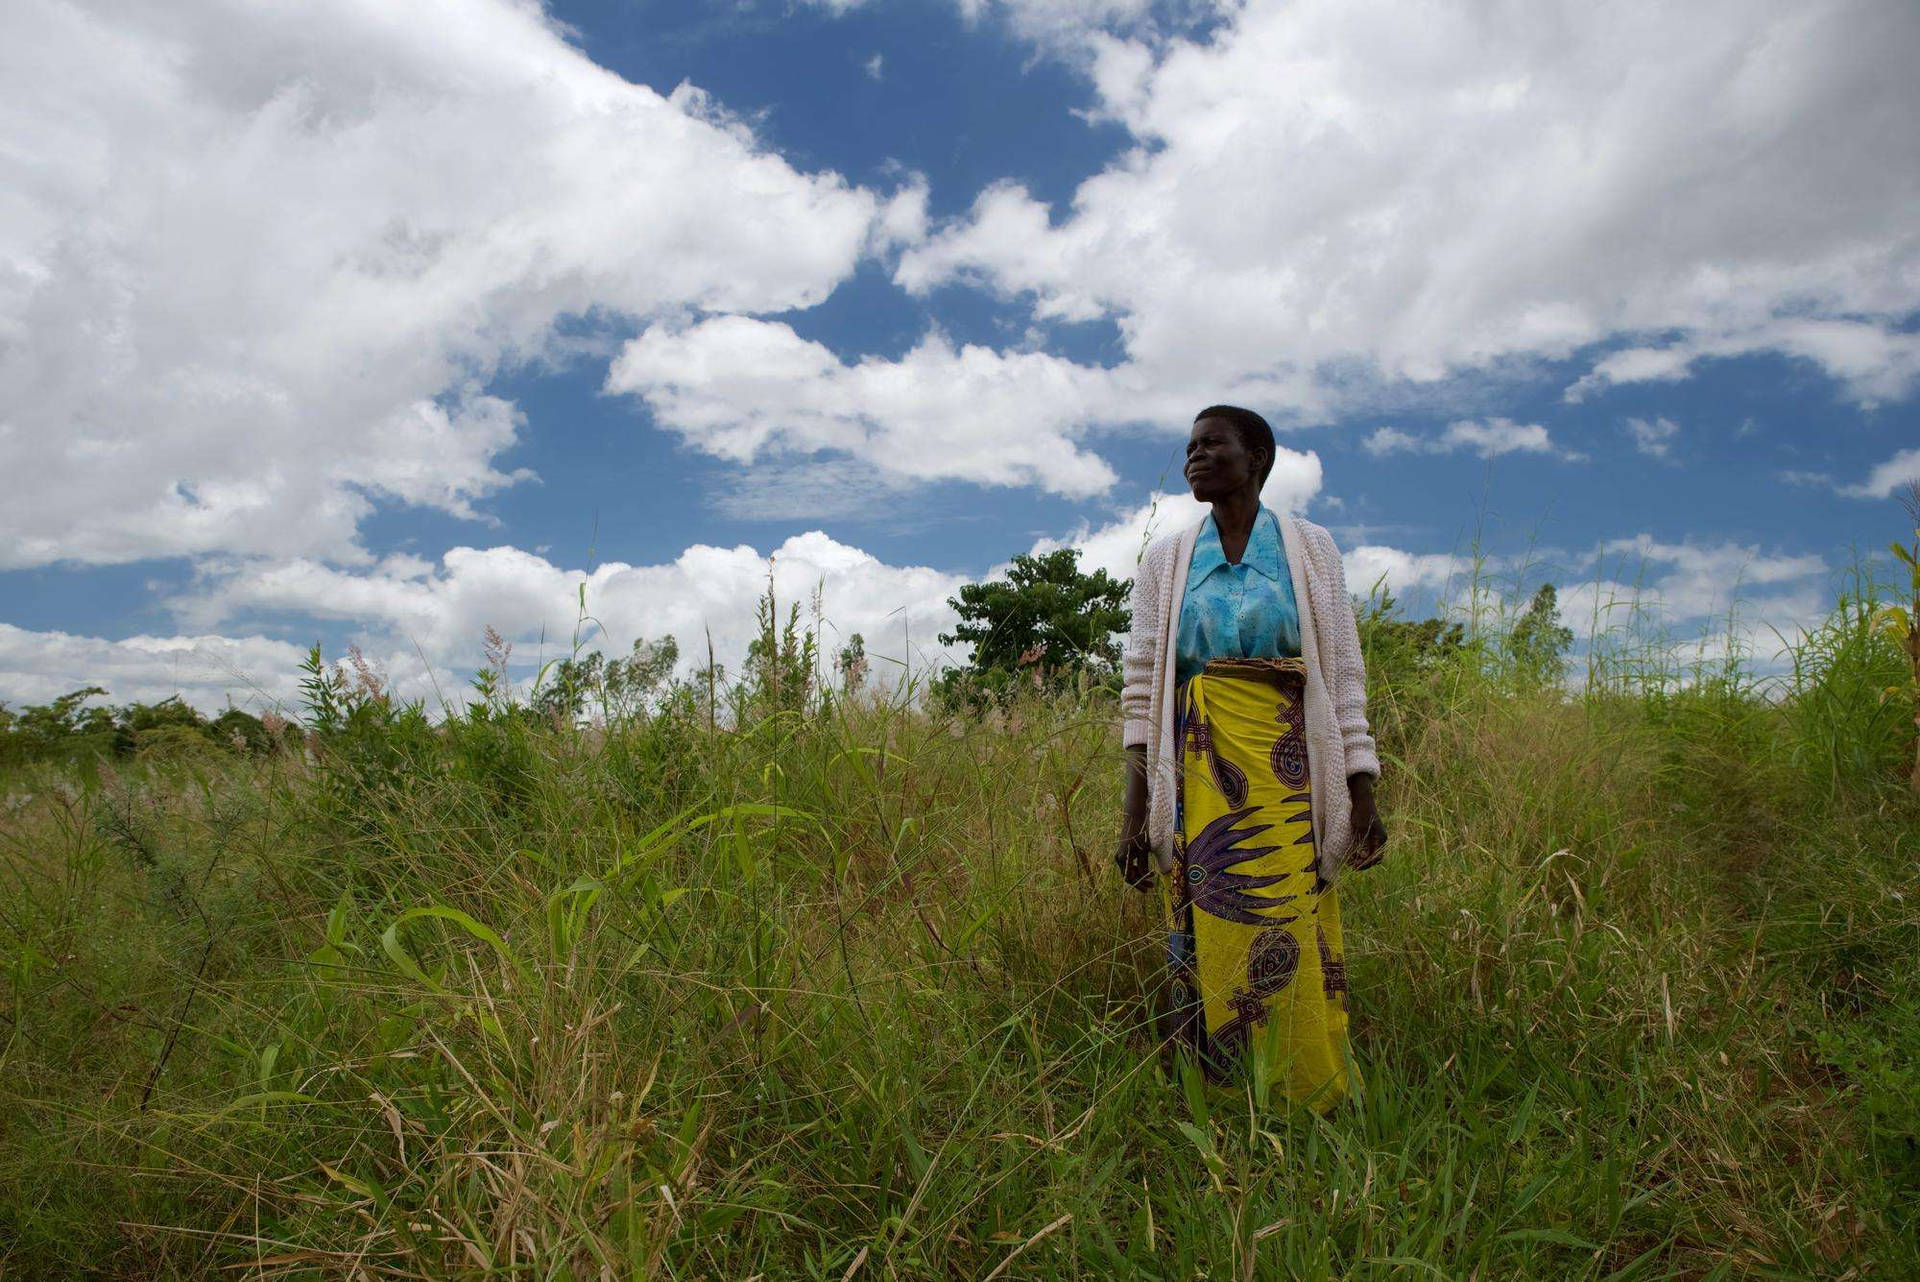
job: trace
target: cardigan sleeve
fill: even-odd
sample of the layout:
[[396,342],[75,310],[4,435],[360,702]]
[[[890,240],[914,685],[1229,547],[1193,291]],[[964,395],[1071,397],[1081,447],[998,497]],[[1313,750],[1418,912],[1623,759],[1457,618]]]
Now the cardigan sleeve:
[[1150,548],[1136,569],[1131,596],[1131,627],[1123,655],[1121,705],[1123,724],[1122,742],[1125,747],[1147,746],[1151,738],[1151,688],[1158,640],[1159,586],[1156,570],[1155,549]]
[[1323,574],[1331,589],[1317,621],[1322,649],[1332,674],[1331,693],[1345,757],[1346,775],[1365,773],[1377,777],[1380,772],[1377,747],[1366,716],[1366,678],[1355,613],[1346,582],[1342,558],[1330,533],[1317,527]]

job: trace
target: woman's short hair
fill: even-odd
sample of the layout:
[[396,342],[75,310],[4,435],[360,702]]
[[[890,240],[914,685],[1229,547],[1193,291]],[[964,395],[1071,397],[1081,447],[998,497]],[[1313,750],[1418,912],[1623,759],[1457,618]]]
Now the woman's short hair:
[[1194,418],[1195,423],[1207,418],[1216,417],[1224,419],[1233,424],[1240,437],[1243,448],[1250,452],[1258,448],[1265,448],[1268,460],[1259,477],[1259,483],[1263,486],[1275,462],[1277,451],[1274,435],[1268,422],[1258,413],[1241,407],[1228,405],[1214,405],[1201,410]]

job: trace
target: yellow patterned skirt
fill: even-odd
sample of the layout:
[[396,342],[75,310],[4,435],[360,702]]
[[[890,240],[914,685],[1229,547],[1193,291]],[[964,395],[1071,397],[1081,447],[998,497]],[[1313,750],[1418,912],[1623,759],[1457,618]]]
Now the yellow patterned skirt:
[[1193,1051],[1212,1078],[1252,1080],[1285,1097],[1325,1111],[1357,1085],[1347,1046],[1347,985],[1337,896],[1318,876],[1303,710],[1304,668],[1299,659],[1214,660],[1177,691],[1176,856],[1169,889],[1171,973],[1167,1036]]

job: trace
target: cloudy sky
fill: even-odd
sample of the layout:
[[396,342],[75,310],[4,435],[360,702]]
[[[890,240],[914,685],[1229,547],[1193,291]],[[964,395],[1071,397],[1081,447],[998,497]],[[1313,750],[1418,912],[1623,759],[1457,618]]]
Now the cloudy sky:
[[771,558],[783,600],[819,593],[828,640],[859,630],[877,656],[933,665],[950,593],[1021,551],[1067,545],[1124,574],[1147,531],[1189,518],[1176,463],[1193,411],[1224,399],[1264,411],[1284,445],[1268,497],[1333,529],[1356,587],[1383,579],[1418,610],[1446,600],[1476,546],[1511,591],[1555,580],[1582,631],[1597,602],[1636,592],[1688,636],[1737,606],[1755,636],[1815,618],[1853,556],[1902,532],[1892,493],[1920,464],[1920,10],[1908,0],[1454,0],[741,0],[224,2],[12,0],[0,76],[0,700],[33,702],[90,682],[125,700],[182,692],[206,707],[286,692],[301,648],[361,644],[408,693],[453,695],[471,677],[489,624],[529,663],[568,647],[584,593],[613,648],[660,634],[737,659]]

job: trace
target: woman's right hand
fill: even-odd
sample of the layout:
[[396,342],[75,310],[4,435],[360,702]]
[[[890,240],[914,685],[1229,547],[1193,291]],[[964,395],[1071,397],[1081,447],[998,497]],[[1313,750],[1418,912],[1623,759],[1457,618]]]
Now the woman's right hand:
[[1153,871],[1150,846],[1144,833],[1123,836],[1115,858],[1115,863],[1127,885],[1137,891],[1146,892],[1152,887]]
[[1148,792],[1144,746],[1127,749],[1128,768],[1120,842],[1114,858],[1123,880],[1135,890],[1145,892],[1152,886],[1153,870],[1150,844],[1147,834]]

